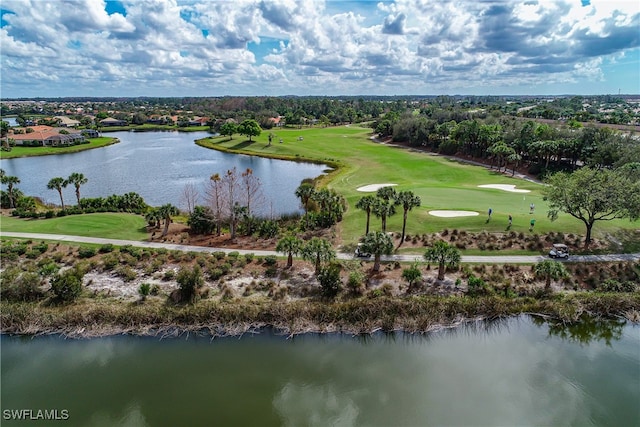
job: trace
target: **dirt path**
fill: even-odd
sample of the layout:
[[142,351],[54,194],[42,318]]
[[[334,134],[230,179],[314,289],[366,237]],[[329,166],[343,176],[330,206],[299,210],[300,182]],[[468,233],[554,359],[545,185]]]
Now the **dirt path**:
[[[1,232],[0,237],[13,237],[31,239],[64,241],[69,242],[102,244],[125,245],[147,248],[161,248],[189,252],[205,252],[209,253],[217,251],[228,252],[236,251],[241,254],[252,253],[257,256],[278,255],[283,255],[275,251],[257,250],[250,250],[196,246],[142,241],[136,241],[65,235],[15,232]],[[462,257],[461,263],[496,264],[510,263],[517,264],[533,264],[548,259],[543,255],[531,256],[509,255],[502,256],[497,255],[466,255]],[[577,255],[569,257],[571,262],[611,262],[640,261],[640,253],[628,254],[586,255]],[[423,261],[422,255],[393,255],[381,257],[382,261],[397,261],[404,262]],[[354,258],[351,253],[338,253],[336,258],[345,260]]]

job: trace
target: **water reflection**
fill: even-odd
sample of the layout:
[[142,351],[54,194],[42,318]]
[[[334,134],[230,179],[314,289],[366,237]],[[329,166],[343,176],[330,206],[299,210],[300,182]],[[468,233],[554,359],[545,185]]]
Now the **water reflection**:
[[623,329],[627,321],[616,319],[607,319],[597,318],[585,315],[581,317],[578,322],[566,322],[550,319],[545,319],[536,316],[532,317],[534,324],[541,326],[548,326],[548,332],[549,336],[553,336],[587,345],[593,341],[603,341],[610,347],[613,341],[620,340],[623,335]]

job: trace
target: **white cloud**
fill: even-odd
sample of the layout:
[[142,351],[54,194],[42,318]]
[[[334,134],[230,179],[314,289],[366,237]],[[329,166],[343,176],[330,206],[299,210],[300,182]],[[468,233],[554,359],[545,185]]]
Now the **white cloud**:
[[[605,65],[615,69],[616,59],[640,47],[637,29],[640,22],[640,7],[635,2],[594,0],[585,8],[576,0],[515,2],[505,1],[480,2],[476,1],[408,0],[360,4],[353,10],[351,2],[326,2],[311,0],[238,0],[230,1],[122,0],[126,13],[106,13],[104,0],[6,0],[0,36],[3,96],[64,96],[72,81],[75,88],[105,88],[101,95],[153,95],[143,81],[150,80],[156,89],[165,85],[173,90],[172,95],[217,95],[246,93],[247,88],[267,88],[272,94],[343,93],[441,93],[449,88],[476,90],[481,87],[503,91],[522,82],[542,88],[549,82],[606,82]],[[280,41],[278,46],[262,51],[252,49],[265,38]],[[196,89],[195,93],[181,93],[177,82]],[[226,85],[212,85],[212,78]],[[203,93],[202,86],[212,91]]]

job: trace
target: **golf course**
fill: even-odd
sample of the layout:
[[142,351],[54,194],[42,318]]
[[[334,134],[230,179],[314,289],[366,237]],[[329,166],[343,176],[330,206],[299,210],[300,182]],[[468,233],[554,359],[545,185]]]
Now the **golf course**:
[[[208,138],[196,142],[201,146],[224,151],[292,160],[322,162],[337,168],[320,179],[320,185],[325,185],[344,196],[349,206],[339,227],[343,245],[356,242],[365,232],[366,213],[355,208],[357,201],[365,195],[376,193],[357,191],[362,187],[378,184],[394,184],[395,191],[411,191],[421,198],[421,206],[408,213],[407,234],[412,235],[437,232],[446,229],[457,229],[472,232],[503,232],[507,230],[509,214],[514,218],[510,231],[529,233],[530,220],[535,219],[534,232],[545,233],[553,231],[585,235],[583,222],[563,213],[553,222],[547,218],[548,207],[542,195],[543,184],[512,177],[510,173],[502,173],[480,166],[471,165],[423,151],[379,143],[371,139],[372,129],[358,126],[266,130],[251,142],[241,136]],[[594,228],[595,237],[623,228],[636,228],[638,223],[625,220],[599,221]],[[400,232],[402,227],[402,208],[387,221],[387,231]],[[435,210],[477,212],[476,216],[441,217],[428,213]],[[500,184],[514,187],[516,191],[494,188],[478,187],[490,184]],[[380,220],[371,215],[371,230],[380,230]],[[492,209],[492,218],[488,221],[488,209]],[[530,204],[535,206],[534,214],[530,214]],[[269,146],[268,139],[271,132],[273,142]]]

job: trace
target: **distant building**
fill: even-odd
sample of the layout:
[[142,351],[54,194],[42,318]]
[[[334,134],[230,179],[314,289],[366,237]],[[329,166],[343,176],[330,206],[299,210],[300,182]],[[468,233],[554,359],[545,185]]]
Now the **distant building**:
[[99,121],[102,126],[126,126],[128,123],[124,120],[120,120],[113,118],[109,117]]
[[72,119],[66,116],[55,116],[54,119],[58,120],[60,126],[63,127],[74,128],[80,125],[80,121]]

